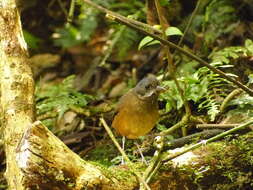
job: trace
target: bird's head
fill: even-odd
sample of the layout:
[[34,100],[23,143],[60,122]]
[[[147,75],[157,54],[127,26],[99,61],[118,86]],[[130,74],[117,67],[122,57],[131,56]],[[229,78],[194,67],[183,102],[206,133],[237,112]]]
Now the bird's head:
[[135,90],[134,91],[140,99],[145,99],[151,97],[156,97],[158,96],[160,92],[165,91],[166,89],[160,86],[159,87],[159,82],[156,77],[152,74],[149,74],[149,75],[140,81],[133,90]]

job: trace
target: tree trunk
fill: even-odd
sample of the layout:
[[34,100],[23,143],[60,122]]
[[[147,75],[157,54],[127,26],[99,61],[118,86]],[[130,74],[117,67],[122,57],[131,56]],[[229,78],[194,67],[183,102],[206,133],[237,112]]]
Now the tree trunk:
[[1,87],[1,110],[3,115],[4,141],[6,156],[6,161],[7,165],[6,176],[10,189],[22,189],[20,185],[24,176],[18,164],[23,160],[18,160],[16,156],[16,149],[26,128],[31,125],[34,120],[34,83],[31,70],[28,61],[27,47],[23,37],[21,28],[20,17],[14,0],[0,0],[0,15],[0,69],[1,73],[0,77]]
[[7,169],[5,174],[8,184],[8,188],[12,190],[37,189],[74,189],[91,188],[95,187],[99,184],[104,183],[103,176],[100,171],[92,165],[84,162],[74,153],[69,149],[39,122],[34,122],[35,118],[34,109],[34,81],[28,59],[27,47],[23,37],[20,20],[20,16],[16,4],[16,0],[0,0],[0,69],[1,73],[0,77],[1,89],[1,109],[3,117],[4,142],[6,157]]
[[[73,152],[44,126],[39,121],[35,122],[34,82],[31,69],[28,60],[27,46],[24,40],[20,21],[20,17],[15,0],[0,0],[0,62],[1,106],[1,110],[3,118],[4,143],[7,163],[5,176],[10,190],[27,190],[25,189],[57,190],[106,189],[132,189],[138,185],[135,177],[130,173],[131,184],[124,179],[118,180],[116,176],[110,181],[102,172],[99,168],[82,160],[78,155]],[[106,173],[112,177],[113,174]]]

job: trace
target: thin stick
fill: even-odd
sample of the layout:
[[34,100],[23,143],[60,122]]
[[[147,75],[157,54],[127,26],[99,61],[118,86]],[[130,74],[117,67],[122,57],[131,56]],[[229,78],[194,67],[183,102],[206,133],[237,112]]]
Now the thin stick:
[[148,176],[146,180],[147,183],[149,183],[153,176],[156,174],[162,163],[161,159],[159,158],[157,161],[156,165],[155,166],[155,167]]
[[162,32],[160,30],[156,29],[149,25],[145,23],[140,22],[136,20],[125,17],[119,14],[109,10],[89,0],[83,0],[84,2],[93,7],[101,11],[102,12],[107,14],[108,18],[116,19],[116,21],[124,20],[124,22],[128,22],[140,27],[144,28],[146,30],[152,33],[156,33],[161,34]]
[[191,117],[187,114],[185,114],[181,120],[177,123],[168,129],[165,130],[160,133],[160,135],[165,136],[172,133],[173,132],[179,128],[186,125],[189,121],[189,120]]
[[107,132],[109,136],[121,154],[127,162],[131,167],[132,171],[137,177],[140,183],[140,184],[144,185],[144,186],[147,190],[151,190],[147,183],[145,181],[137,171],[132,167],[133,165],[133,164],[128,157],[123,149],[122,149],[117,141],[114,136],[111,130],[103,118],[100,118],[100,120],[103,126]]
[[64,6],[65,5],[63,5],[61,0],[57,0],[57,1],[59,5],[66,17],[68,17],[68,13]]
[[215,141],[224,137],[232,133],[245,128],[252,124],[253,124],[253,120],[250,121],[244,124],[240,125],[239,126],[224,132],[217,135],[207,140],[202,141],[187,148],[181,151],[171,155],[166,156],[163,160],[163,162],[166,162],[175,158],[185,153],[195,149],[205,144]]
[[235,127],[241,125],[239,124],[198,124],[197,123],[196,128],[206,129],[207,128],[215,128],[226,129]]
[[[183,102],[185,110],[187,115],[190,115],[191,113],[190,107],[187,100],[185,98],[183,89],[180,86],[178,80],[176,76],[176,69],[174,64],[172,55],[170,51],[169,46],[164,46],[164,48],[166,53],[167,63],[168,61],[167,71],[169,66],[171,67],[171,71],[170,73],[172,77],[179,92],[181,98]],[[155,4],[159,20],[159,22],[162,27],[162,34],[164,39],[166,39],[166,34],[165,32],[166,28],[166,24],[164,19],[163,18],[161,5],[159,0],[155,0]],[[164,75],[165,77],[165,74]]]
[[128,157],[125,152],[121,147],[114,136],[111,130],[103,118],[100,118],[100,120],[103,126],[107,132],[109,136],[115,145],[116,147],[127,162],[131,163],[130,159]]
[[158,164],[159,165],[161,162],[162,152],[164,144],[164,137],[162,136],[157,136],[155,140],[155,144],[156,150],[152,159],[148,167],[145,171],[144,176],[145,181],[148,183],[152,177],[155,173],[154,171]]
[[[126,137],[124,135],[122,138],[122,146],[123,152],[125,149],[125,145]],[[124,164],[124,157],[122,156],[121,164]]]
[[67,19],[67,22],[68,24],[72,22],[73,20],[74,11],[75,7],[75,0],[71,0],[71,2],[69,12]]
[[197,13],[198,9],[199,9],[201,0],[198,0],[198,1],[194,10],[192,13],[188,23],[187,24],[187,25],[184,31],[183,35],[180,39],[179,44],[178,42],[178,46],[182,46],[181,45],[187,33],[188,32],[193,20],[193,19]]

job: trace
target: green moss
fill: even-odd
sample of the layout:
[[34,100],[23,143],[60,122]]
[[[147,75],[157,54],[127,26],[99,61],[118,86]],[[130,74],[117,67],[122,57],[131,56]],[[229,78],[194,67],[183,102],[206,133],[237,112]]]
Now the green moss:
[[253,140],[253,132],[235,138],[231,136],[226,137],[225,142],[213,143],[208,146],[208,150],[211,152],[202,162],[203,166],[207,166],[208,163],[210,166],[210,168],[203,179],[199,181],[200,185],[205,187],[205,189],[245,189],[253,185]]
[[152,181],[159,182],[160,189],[181,189],[188,187],[189,189],[222,190],[230,190],[234,189],[239,190],[252,189],[253,185],[253,132],[250,132],[244,135],[235,135],[227,136],[225,140],[209,144],[194,151],[200,157],[196,160],[192,160],[192,164],[181,166],[175,169],[175,167],[168,164],[163,165]]
[[[113,186],[113,184],[118,185],[123,189],[133,189],[138,185],[137,180],[131,169],[126,165],[111,166],[109,167],[104,165],[99,162],[97,162],[91,161],[90,163],[97,166],[106,178],[108,178],[112,184],[109,184]],[[126,188],[122,188],[124,187],[126,187]]]
[[[121,155],[118,150],[109,138],[106,140],[102,141],[92,150],[88,153],[84,159],[92,161],[97,162],[108,167],[113,165],[117,165],[121,163]],[[132,162],[137,162],[140,160],[140,156],[138,151],[136,149],[138,148],[132,143],[135,141],[127,140],[125,146],[125,151],[129,158]],[[139,163],[139,167],[140,166],[143,164]],[[120,140],[117,141],[120,142]]]
[[118,153],[113,143],[107,142],[103,142],[99,144],[92,150],[86,155],[85,160],[89,160],[98,163],[96,164],[101,164],[101,165],[109,167],[109,165],[110,167],[113,163],[110,161],[118,155]]

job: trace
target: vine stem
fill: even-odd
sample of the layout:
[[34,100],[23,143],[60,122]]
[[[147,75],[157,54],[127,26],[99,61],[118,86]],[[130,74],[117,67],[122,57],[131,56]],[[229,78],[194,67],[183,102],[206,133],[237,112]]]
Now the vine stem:
[[[172,55],[170,51],[169,46],[167,46],[165,45],[164,47],[166,54],[168,65],[169,66],[170,64],[171,68],[171,72],[170,72],[173,79],[179,92],[181,98],[183,102],[186,114],[188,115],[192,114],[191,113],[190,107],[184,96],[184,92],[182,88],[181,88],[176,76],[176,72],[175,65],[174,66]],[[155,3],[159,20],[160,24],[162,27],[162,35],[165,40],[167,37],[165,32],[166,30],[166,23],[162,16],[163,16],[162,13],[160,2],[159,0],[155,0]]]
[[67,19],[67,24],[70,24],[73,20],[74,11],[75,7],[75,0],[71,0],[70,8],[69,11]]

